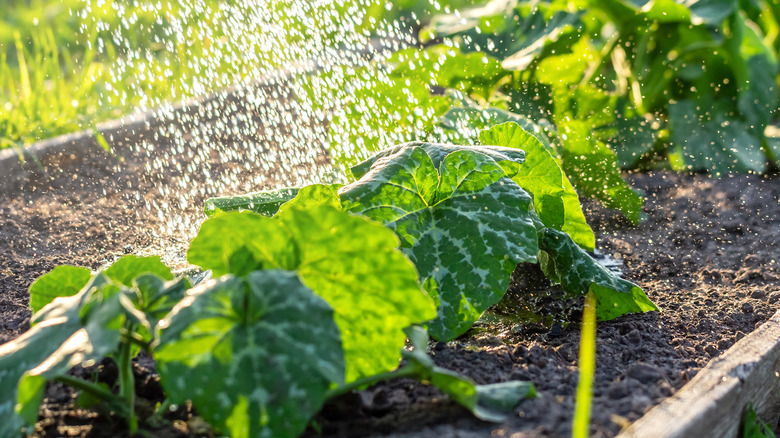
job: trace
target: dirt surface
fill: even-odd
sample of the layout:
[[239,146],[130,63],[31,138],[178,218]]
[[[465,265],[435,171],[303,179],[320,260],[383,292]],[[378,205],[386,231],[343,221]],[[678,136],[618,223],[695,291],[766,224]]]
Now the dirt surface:
[[[705,176],[659,172],[629,176],[630,182],[647,194],[646,220],[635,228],[592,202],[586,202],[586,215],[594,228],[601,251],[624,262],[625,277],[639,284],[662,311],[628,316],[599,324],[592,433],[596,437],[611,436],[688,382],[699,369],[777,311],[780,294],[780,178],[750,175],[715,180]],[[518,268],[509,293],[490,319],[456,342],[432,344],[431,353],[438,365],[463,373],[481,384],[517,379],[534,381],[540,397],[523,402],[503,425],[480,422],[433,388],[406,380],[390,382],[336,399],[325,406],[306,436],[360,437],[382,435],[397,437],[509,437],[570,435],[577,375],[578,323],[581,303],[570,299],[568,309],[552,303],[547,294],[557,292],[526,267]],[[168,172],[163,179],[146,172],[143,157],[128,157],[116,173],[109,158],[27,179],[14,194],[0,194],[0,343],[11,340],[29,327],[28,287],[35,278],[61,263],[96,268],[126,253],[146,253],[167,250],[180,254],[187,240],[164,231],[170,218],[143,207],[154,197],[160,197],[160,183],[173,187],[187,172]],[[38,436],[122,436],[123,426],[94,412],[73,408],[73,393],[60,385],[50,385],[36,430]],[[144,427],[158,436],[208,436],[209,428],[185,405],[171,412],[165,424]],[[161,400],[162,394],[152,360],[141,356],[136,362],[137,391],[146,410]],[[535,305],[549,324],[520,322],[511,313]],[[95,373],[108,383],[116,377],[110,360],[78,373]],[[209,193],[205,192],[177,214],[199,221],[199,205]],[[212,177],[237,165],[214,155],[209,162]],[[271,173],[260,186],[236,185],[235,190],[254,190],[277,184],[282,172]]]

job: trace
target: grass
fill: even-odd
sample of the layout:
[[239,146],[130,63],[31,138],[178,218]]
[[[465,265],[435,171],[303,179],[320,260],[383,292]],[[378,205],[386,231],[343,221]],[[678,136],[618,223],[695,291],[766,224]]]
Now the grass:
[[572,438],[588,438],[592,406],[592,389],[595,370],[596,342],[596,323],[595,312],[596,304],[594,294],[590,291],[586,296],[583,312],[579,353],[579,378],[576,396],[576,401]]
[[137,108],[154,108],[173,101],[181,101],[257,77],[283,63],[318,52],[314,40],[322,44],[338,40],[344,14],[354,15],[350,8],[359,5],[366,13],[365,22],[356,26],[355,35],[373,18],[381,17],[384,7],[378,0],[352,0],[335,9],[322,8],[307,10],[306,2],[275,0],[259,6],[240,0],[178,0],[170,2],[146,0],[9,0],[0,32],[0,148],[16,148],[21,151],[28,144],[51,137],[92,127],[102,121],[119,117]]

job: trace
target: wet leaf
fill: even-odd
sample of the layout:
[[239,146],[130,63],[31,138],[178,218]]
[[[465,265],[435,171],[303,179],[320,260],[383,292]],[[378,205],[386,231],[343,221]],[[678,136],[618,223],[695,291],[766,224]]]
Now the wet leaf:
[[605,141],[615,153],[617,157],[617,161],[620,168],[625,169],[635,168],[643,158],[647,156],[652,150],[656,141],[657,133],[646,119],[637,116],[626,119],[621,117],[608,127],[614,130],[614,134]]
[[339,184],[324,185],[320,184],[314,184],[301,188],[294,198],[280,206],[278,211],[281,213],[290,209],[310,209],[322,206],[329,206],[338,209],[342,208],[338,196],[338,189],[343,186]]
[[98,274],[75,295],[56,298],[34,315],[32,321],[33,326],[18,338],[0,346],[0,401],[0,436],[19,436],[22,427],[32,427],[31,419],[37,420],[37,407],[40,402],[44,388],[39,377],[51,379],[64,374],[74,366],[89,361],[98,361],[116,350],[120,339],[120,329],[124,323],[124,313],[119,301],[121,287],[102,274]]
[[499,59],[504,69],[521,71],[526,69],[535,59],[556,42],[579,32],[583,11],[570,12],[542,3],[536,3],[529,7],[525,2],[495,1],[485,6],[462,10],[455,14],[437,16],[425,32],[431,37],[446,37],[461,40],[461,50],[468,53],[475,51],[486,53]]
[[683,162],[683,169],[695,171],[706,170],[716,175],[749,171],[762,172],[766,167],[766,158],[763,152],[760,140],[751,134],[743,123],[720,112],[722,106],[712,107],[707,115],[700,115],[696,108],[697,103],[690,100],[670,104],[669,108],[672,152]]
[[481,144],[517,148],[526,152],[526,158],[518,174],[512,176],[512,180],[533,196],[535,209],[545,226],[567,232],[576,243],[587,250],[593,250],[595,246],[595,236],[586,221],[576,192],[549,150],[534,136],[528,133],[515,123],[508,122],[481,132],[480,137]]
[[283,269],[297,272],[305,284],[334,308],[336,322],[341,329],[347,366],[346,377],[348,382],[363,376],[380,373],[397,367],[405,337],[401,328],[435,317],[435,312],[430,299],[417,283],[417,273],[410,261],[398,249],[398,238],[388,229],[364,218],[352,216],[326,205],[304,210],[293,208],[285,209],[272,219],[248,212],[227,214],[207,220],[201,227],[188,252],[188,260],[192,263],[213,271],[216,276],[237,272],[242,274],[261,269]]
[[250,193],[245,195],[211,198],[207,199],[204,205],[204,212],[209,217],[213,217],[221,215],[228,212],[237,211],[250,211],[267,216],[271,216],[275,214],[281,205],[295,197],[298,192],[299,188],[282,188],[273,190]]
[[[402,243],[402,249],[415,264],[426,289],[434,299],[438,308],[438,317],[428,323],[431,334],[439,340],[449,340],[465,332],[488,307],[499,301],[506,291],[512,271],[518,263],[537,260],[536,226],[539,221],[533,210],[530,196],[507,176],[507,170],[516,174],[524,155],[517,149],[481,147],[476,148],[424,143],[409,143],[383,152],[361,164],[353,173],[362,175],[361,179],[343,188],[340,193],[345,210],[378,220],[397,233]],[[368,162],[372,163],[369,171],[363,174]]]
[[540,265],[546,276],[555,282],[559,283],[566,292],[576,295],[584,295],[592,290],[596,300],[596,315],[599,320],[609,320],[628,313],[641,313],[659,309],[647,297],[641,288],[609,271],[593,259],[573,242],[565,233],[547,228],[540,233]]
[[643,202],[641,197],[631,189],[621,177],[615,154],[602,143],[595,139],[591,134],[588,124],[582,121],[571,121],[560,125],[560,136],[562,147],[563,167],[567,176],[572,178],[574,185],[586,196],[598,199],[608,208],[618,209],[634,224],[639,224]]
[[344,376],[344,359],[338,327],[333,320],[333,311],[328,304],[303,284],[294,272],[277,270],[251,272],[244,278],[228,276],[209,282],[190,291],[187,297],[165,320],[160,345],[155,352],[163,385],[174,402],[181,403],[190,398],[198,412],[214,426],[233,437],[296,437],[304,430],[309,420],[322,406],[331,383],[342,383]]

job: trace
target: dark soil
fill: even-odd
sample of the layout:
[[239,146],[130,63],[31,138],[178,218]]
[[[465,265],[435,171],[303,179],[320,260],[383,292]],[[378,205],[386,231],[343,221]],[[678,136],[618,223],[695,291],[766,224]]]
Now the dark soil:
[[[660,172],[629,176],[630,182],[647,193],[646,220],[635,229],[617,215],[587,201],[586,213],[595,231],[601,252],[623,261],[625,277],[639,284],[662,311],[628,316],[599,324],[592,433],[596,436],[611,436],[684,385],[705,364],[770,317],[780,302],[780,181],[779,177],[739,176],[717,180],[704,176]],[[511,418],[501,425],[478,421],[433,388],[405,380],[390,382],[334,400],[324,408],[307,436],[486,437],[570,436],[577,373],[579,301],[573,300],[571,309],[556,308],[545,298],[551,289],[533,275],[533,270],[522,266],[516,273],[510,292],[489,321],[481,324],[467,336],[450,343],[432,345],[431,353],[438,365],[458,371],[483,384],[518,379],[534,381],[540,397],[522,402]],[[162,205],[159,184],[176,187],[184,172],[168,172],[163,179],[145,171],[145,160],[128,155],[120,171],[109,170],[112,159],[99,159],[23,181],[14,194],[0,195],[0,344],[26,331],[30,315],[27,288],[35,278],[62,263],[97,268],[126,253],[172,252],[180,256],[187,239],[165,231],[168,218],[143,207],[150,204]],[[72,391],[52,383],[42,407],[37,436],[120,436],[124,426],[92,411],[74,408]],[[211,430],[185,405],[171,412],[165,424],[144,426],[158,436],[207,436]],[[141,413],[161,400],[162,394],[152,360],[140,356],[135,365]],[[524,323],[511,316],[512,310],[540,304],[546,322]],[[197,222],[205,193],[188,201],[188,209],[171,213]],[[101,365],[74,373],[94,373],[109,382],[114,376],[110,360]],[[281,182],[280,169],[258,186],[235,185],[234,191],[255,190]],[[220,164],[220,156],[207,161],[213,177],[239,163]]]

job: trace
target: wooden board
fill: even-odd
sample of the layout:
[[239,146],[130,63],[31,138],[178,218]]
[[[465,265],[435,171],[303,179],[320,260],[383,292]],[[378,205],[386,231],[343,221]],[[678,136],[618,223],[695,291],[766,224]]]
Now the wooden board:
[[748,403],[752,402],[760,417],[766,421],[776,421],[780,416],[780,310],[770,320],[739,341],[719,357],[715,358],[678,392],[654,408],[619,434],[618,438],[661,438],[724,437],[735,438],[739,436],[742,417]]

